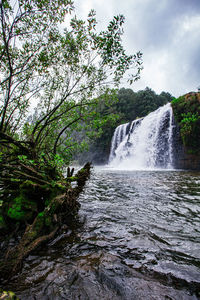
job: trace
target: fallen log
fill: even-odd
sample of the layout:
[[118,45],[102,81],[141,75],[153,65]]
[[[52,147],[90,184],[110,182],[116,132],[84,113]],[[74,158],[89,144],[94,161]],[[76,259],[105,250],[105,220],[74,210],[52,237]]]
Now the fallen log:
[[[85,184],[90,175],[91,168],[91,164],[87,163],[81,170],[79,170],[75,176],[77,183],[76,187],[72,187],[68,176],[62,183],[58,183],[55,186],[56,191],[55,196],[48,200],[42,211],[39,211],[32,221],[28,220],[29,224],[27,224],[19,241],[15,246],[7,250],[1,258],[0,265],[0,273],[3,279],[8,279],[18,272],[22,267],[24,258],[28,256],[31,252],[54,237],[61,227],[65,224],[69,227],[71,222],[75,220],[80,206],[78,199],[79,194],[82,192]],[[68,175],[73,175],[72,171],[68,170]],[[53,193],[53,189],[51,186],[52,191]]]

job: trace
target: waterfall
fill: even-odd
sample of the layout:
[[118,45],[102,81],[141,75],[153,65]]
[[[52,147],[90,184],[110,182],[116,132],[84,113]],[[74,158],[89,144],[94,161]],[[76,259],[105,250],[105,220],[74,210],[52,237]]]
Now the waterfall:
[[173,169],[173,115],[170,102],[145,117],[134,121],[130,123],[121,125],[116,128],[112,140],[109,161],[109,165],[113,167],[128,169],[153,169],[157,168],[166,169]]
[[115,130],[114,134],[112,138],[111,144],[111,148],[109,160],[110,162],[114,159],[115,155],[115,149],[117,149],[119,145],[123,140],[125,137],[127,133],[127,128],[129,124],[130,123],[126,123],[126,124],[119,125]]

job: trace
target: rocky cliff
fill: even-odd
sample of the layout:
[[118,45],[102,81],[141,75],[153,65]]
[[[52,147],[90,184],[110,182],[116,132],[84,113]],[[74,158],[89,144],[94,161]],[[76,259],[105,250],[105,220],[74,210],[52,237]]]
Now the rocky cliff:
[[176,168],[196,170],[200,170],[200,93],[191,92],[172,101],[172,105],[175,121],[174,144],[174,164]]

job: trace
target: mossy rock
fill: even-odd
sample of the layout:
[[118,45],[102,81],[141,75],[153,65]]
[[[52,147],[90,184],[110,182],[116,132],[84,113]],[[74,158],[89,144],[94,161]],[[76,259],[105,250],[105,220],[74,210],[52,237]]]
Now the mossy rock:
[[9,208],[7,212],[8,217],[15,220],[20,221],[26,221],[30,220],[37,211],[37,203],[29,200],[22,194],[21,194],[14,199],[13,199],[9,206]]
[[11,300],[20,300],[15,294],[14,292],[10,291],[6,291],[0,290],[0,299]]

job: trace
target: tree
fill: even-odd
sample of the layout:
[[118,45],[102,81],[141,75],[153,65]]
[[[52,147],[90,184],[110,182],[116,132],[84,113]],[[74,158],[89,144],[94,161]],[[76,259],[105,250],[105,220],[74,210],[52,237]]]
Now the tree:
[[[67,28],[61,30],[59,26],[73,10],[73,3],[69,0],[18,0],[14,1],[0,0],[0,20],[1,24],[0,43],[0,72],[1,76],[0,91],[0,186],[1,190],[0,199],[1,214],[0,221],[0,228],[6,232],[15,230],[17,225],[24,233],[20,242],[7,256],[10,262],[10,268],[6,267],[6,271],[16,270],[24,256],[41,243],[54,235],[68,215],[74,215],[78,209],[76,198],[88,176],[90,168],[88,164],[74,178],[72,170],[68,169],[67,178],[61,173],[64,162],[59,154],[65,151],[63,155],[68,165],[73,147],[78,145],[75,135],[85,123],[87,127],[92,124],[97,128],[104,122],[96,112],[96,107],[99,101],[98,94],[109,94],[108,84],[113,83],[117,86],[125,73],[130,67],[135,66],[136,73],[129,77],[129,83],[138,79],[141,71],[141,52],[131,55],[126,54],[121,43],[122,29],[124,19],[123,15],[115,16],[105,31],[97,32],[95,12],[91,11],[88,16],[87,21],[79,20],[76,16],[72,18]],[[26,122],[30,107],[33,101],[38,101],[37,116],[32,122]],[[73,189],[70,184],[73,180],[77,181],[78,187]]]

